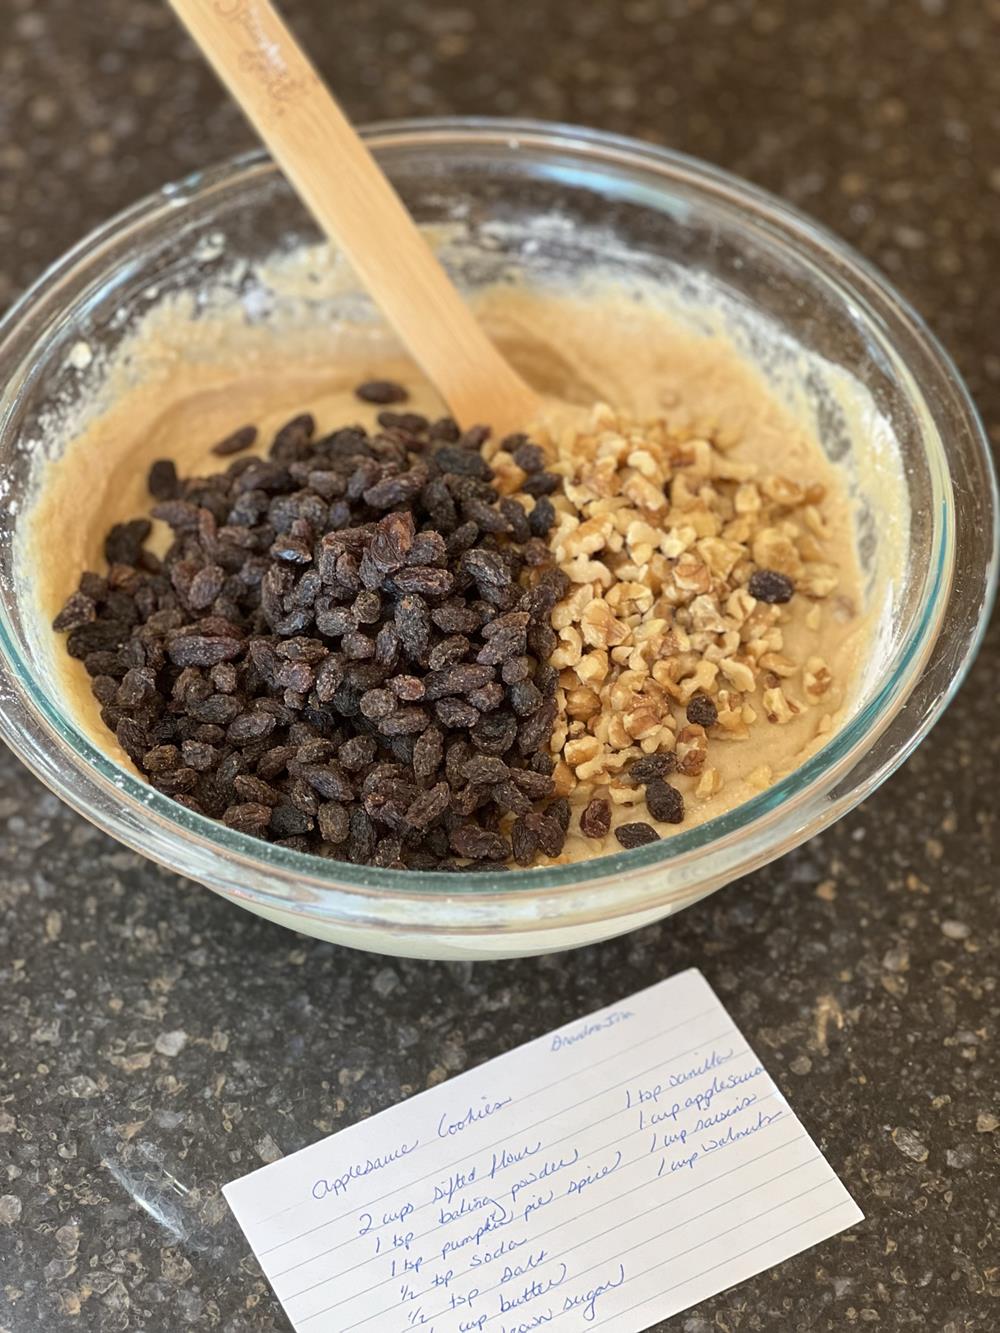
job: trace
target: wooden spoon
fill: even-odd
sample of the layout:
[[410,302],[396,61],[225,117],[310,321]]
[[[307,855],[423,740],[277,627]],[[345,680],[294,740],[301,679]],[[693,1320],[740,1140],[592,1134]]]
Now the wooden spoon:
[[539,414],[539,399],[490,342],[440,265],[397,194],[268,0],[170,0],[170,3],[318,222],[345,254],[370,294],[462,426],[490,424],[498,436],[522,429]]

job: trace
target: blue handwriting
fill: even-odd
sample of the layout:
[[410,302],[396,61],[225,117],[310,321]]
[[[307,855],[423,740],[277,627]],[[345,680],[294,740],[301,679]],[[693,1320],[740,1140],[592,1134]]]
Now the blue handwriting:
[[478,1267],[487,1265],[523,1247],[527,1242],[523,1239],[518,1240],[504,1238],[496,1249],[473,1254],[470,1263],[470,1267]]
[[564,1312],[583,1305],[583,1318],[590,1323],[595,1319],[598,1299],[609,1291],[621,1287],[625,1280],[625,1273],[624,1266],[619,1262],[617,1277],[609,1279],[580,1294],[565,1297],[563,1308]]
[[758,1065],[742,1073],[733,1072],[721,1078],[714,1074],[708,1084],[687,1096],[683,1101],[675,1101],[669,1105],[665,1103],[660,1110],[639,1109],[639,1128],[643,1129],[668,1121],[675,1123],[684,1112],[694,1109],[703,1112],[709,1111],[715,1098],[721,1094],[730,1091],[760,1076],[764,1071],[762,1066]]
[[502,1323],[498,1333],[529,1333],[552,1320],[554,1316],[550,1306],[545,1312],[538,1312],[533,1315],[530,1322],[523,1322],[509,1325]]
[[493,1179],[498,1172],[518,1163],[527,1157],[535,1155],[541,1150],[542,1144],[539,1139],[533,1146],[525,1144],[520,1149],[512,1149],[502,1148],[499,1154],[493,1152],[489,1178]]
[[498,1285],[502,1285],[516,1278],[521,1277],[543,1263],[547,1256],[547,1252],[543,1249],[535,1253],[532,1253],[523,1261],[513,1265],[509,1264],[505,1265]]
[[687,1143],[688,1133],[687,1128],[682,1128],[675,1133],[663,1132],[654,1132],[651,1137],[649,1152],[651,1154],[666,1150],[679,1144],[684,1147]]
[[[674,1173],[686,1169],[693,1169],[694,1166],[700,1155],[696,1149],[690,1156],[671,1159],[669,1166],[669,1172]],[[657,1175],[658,1177],[663,1175],[664,1171],[668,1169],[665,1157],[661,1162]]]
[[550,1190],[547,1194],[540,1194],[526,1204],[523,1213],[523,1220],[526,1220],[535,1211],[537,1211],[552,1202],[555,1196],[554,1190]]
[[467,1197],[463,1196],[457,1208],[453,1210],[439,1209],[439,1225],[444,1226],[456,1221],[469,1214],[492,1205],[495,1201],[489,1196],[477,1196],[470,1201]]
[[739,1130],[731,1125],[725,1135],[702,1144],[702,1150],[705,1154],[713,1152],[752,1136],[781,1117],[782,1112],[779,1110],[770,1114],[760,1111],[755,1122],[751,1125]]
[[496,1200],[490,1200],[496,1210],[491,1212],[476,1229],[462,1236],[446,1241],[442,1247],[441,1254],[442,1261],[450,1254],[459,1251],[469,1244],[478,1247],[484,1237],[514,1221],[513,1214],[508,1212],[506,1208]]
[[700,1117],[693,1132],[697,1133],[711,1128],[731,1118],[746,1109],[757,1101],[757,1094],[747,1094],[731,1107],[721,1110],[713,1115]]
[[710,1055],[698,1065],[680,1073],[668,1075],[666,1081],[649,1087],[639,1087],[633,1092],[631,1088],[626,1088],[626,1110],[635,1105],[641,1106],[648,1103],[658,1103],[662,1095],[669,1090],[678,1087],[719,1067],[733,1058],[735,1052],[731,1049],[722,1054],[713,1049]]
[[321,1200],[332,1194],[337,1197],[347,1193],[351,1181],[360,1179],[394,1164],[414,1151],[420,1143],[418,1138],[413,1143],[400,1145],[389,1153],[352,1164],[340,1175],[331,1179],[321,1178],[315,1181],[311,1190],[312,1197],[317,1200]]
[[476,1180],[476,1168],[472,1167],[468,1172],[453,1172],[445,1184],[435,1184],[433,1203],[444,1201],[450,1203],[457,1192],[466,1188]]
[[594,1023],[588,1023],[581,1027],[565,1034],[554,1033],[550,1048],[553,1052],[578,1043],[600,1032],[608,1029],[635,1016],[629,1011],[614,1011]]
[[497,1101],[489,1101],[483,1096],[484,1106],[478,1108],[470,1106],[457,1120],[449,1121],[447,1112],[442,1114],[438,1123],[437,1132],[439,1138],[449,1138],[461,1133],[468,1127],[493,1115],[512,1102],[513,1098],[507,1097]]
[[557,1160],[551,1159],[546,1160],[540,1167],[514,1183],[511,1188],[511,1202],[515,1204],[519,1194],[525,1189],[547,1179],[557,1173],[576,1165],[579,1159],[579,1149],[574,1149],[572,1157],[562,1157]]
[[614,1162],[607,1164],[595,1172],[591,1172],[581,1177],[571,1180],[566,1195],[580,1194],[589,1186],[605,1178],[618,1169],[622,1161],[622,1155],[620,1149],[616,1154]]
[[561,1285],[566,1279],[568,1272],[567,1266],[564,1261],[560,1266],[560,1276],[547,1279],[535,1279],[524,1287],[520,1294],[509,1298],[501,1291],[499,1295],[499,1313],[505,1314],[525,1304],[540,1298]]

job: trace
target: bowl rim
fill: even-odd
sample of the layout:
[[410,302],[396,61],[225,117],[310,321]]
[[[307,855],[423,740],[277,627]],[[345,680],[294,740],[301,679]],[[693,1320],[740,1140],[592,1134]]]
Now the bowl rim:
[[[899,714],[922,677],[938,643],[948,599],[954,592],[954,513],[950,468],[941,445],[942,502],[934,529],[937,546],[918,624],[896,669],[874,689],[873,697],[806,762],[758,796],[685,832],[650,846],[568,864],[492,875],[382,870],[290,851],[240,834],[180,806],[101,753],[39,690],[23,689],[32,683],[3,610],[0,614],[0,656],[7,680],[0,680],[0,732],[23,761],[67,802],[114,836],[179,874],[213,877],[209,885],[267,911],[432,933],[565,925],[567,920],[615,919],[636,912],[665,911],[717,886],[690,877],[673,890],[638,886],[630,897],[627,883],[640,873],[688,865],[707,852],[728,851],[730,863],[718,883],[755,868],[820,830],[857,803],[896,768],[936,721],[962,682],[984,635],[997,583],[998,491],[985,431],[957,368],[923,320],[874,267],[826,228],[754,184],[674,150],[608,132],[552,122],[488,117],[440,117],[379,122],[361,131],[376,152],[439,143],[544,148],[613,159],[619,167],[658,171],[667,185],[683,183],[746,213],[804,259],[825,261],[827,277],[845,289],[864,311],[866,322],[894,347],[898,340],[885,321],[889,316],[915,339],[941,380],[988,481],[992,539],[978,609],[946,687],[922,708],[907,736],[868,781],[834,796],[833,789]],[[278,171],[265,149],[256,148],[159,188],[103,223],[47,268],[0,320],[0,359],[10,345],[35,348],[46,301],[82,266],[99,271],[103,251],[152,226],[169,225],[172,214],[224,188]],[[137,836],[133,823],[91,799],[94,788],[164,826],[152,840]],[[0,395],[0,430],[12,404],[9,383]],[[800,828],[790,826],[790,816],[817,802]],[[202,855],[199,870],[185,863],[192,848]],[[282,893],[261,886],[261,880],[282,885]],[[755,848],[740,859],[738,843]],[[69,748],[71,773],[60,763]],[[913,382],[907,392],[924,399]]]

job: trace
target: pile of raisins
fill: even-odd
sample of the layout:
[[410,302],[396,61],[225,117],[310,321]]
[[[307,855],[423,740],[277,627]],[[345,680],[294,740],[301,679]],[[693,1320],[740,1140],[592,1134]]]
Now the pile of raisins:
[[[245,454],[257,432],[245,426],[215,447],[219,457],[238,456],[219,474],[182,480],[169,460],[156,462],[148,475],[154,515],[172,528],[173,542],[162,561],[145,547],[152,523],[144,518],[115,526],[106,537],[107,575],[87,573],[55,623],[71,655],[84,661],[105,723],[153,786],[193,810],[284,847],[363,864],[406,869],[493,869],[561,852],[569,821],[568,803],[554,796],[549,742],[556,715],[551,609],[566,591],[566,577],[552,567],[545,537],[556,516],[549,498],[561,481],[544,469],[543,453],[519,435],[503,442],[526,470],[531,509],[498,494],[481,450],[489,431],[383,409],[375,434],[352,426],[318,439],[311,416],[298,416],[279,431],[266,458]],[[407,396],[400,386],[376,380],[358,388],[364,401],[399,404]]]

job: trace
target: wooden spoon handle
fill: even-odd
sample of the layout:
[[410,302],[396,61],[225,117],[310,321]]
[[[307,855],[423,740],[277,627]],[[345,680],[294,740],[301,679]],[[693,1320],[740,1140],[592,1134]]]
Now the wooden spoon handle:
[[501,433],[523,428],[538,410],[538,399],[491,343],[453,286],[393,188],[268,0],[170,0],[170,3],[317,220],[346,255],[366,288],[462,425],[485,422]]

